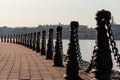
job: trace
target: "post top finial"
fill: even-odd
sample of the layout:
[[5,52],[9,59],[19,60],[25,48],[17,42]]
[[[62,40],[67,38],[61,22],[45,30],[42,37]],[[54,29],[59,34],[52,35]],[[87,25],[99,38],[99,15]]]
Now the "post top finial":
[[50,27],[49,32],[53,32],[53,29],[51,28]]
[[44,33],[47,31],[43,30],[43,34]]
[[57,28],[57,31],[61,31],[62,29],[61,25],[60,27],[59,25]]
[[71,24],[69,25],[77,27],[79,26],[79,23],[76,21],[71,21]]
[[111,19],[111,15],[110,11],[108,11],[103,9],[99,11],[96,13],[96,18],[94,19],[98,20],[102,20],[105,19],[110,20]]

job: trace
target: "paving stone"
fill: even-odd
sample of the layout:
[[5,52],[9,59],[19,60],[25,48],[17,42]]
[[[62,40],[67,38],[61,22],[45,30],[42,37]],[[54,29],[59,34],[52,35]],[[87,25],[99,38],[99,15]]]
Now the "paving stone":
[[[9,43],[6,43],[0,42],[0,80],[66,80],[63,78],[63,74],[64,75],[66,70],[65,67],[56,67],[52,66],[53,62],[53,60],[47,60],[46,61],[45,56],[41,56],[40,53],[35,53],[37,52],[33,51],[32,50],[21,45]],[[88,80],[86,79],[90,80],[90,77],[85,74],[80,74],[81,77],[85,79],[82,80]],[[65,66],[65,63],[64,64]]]

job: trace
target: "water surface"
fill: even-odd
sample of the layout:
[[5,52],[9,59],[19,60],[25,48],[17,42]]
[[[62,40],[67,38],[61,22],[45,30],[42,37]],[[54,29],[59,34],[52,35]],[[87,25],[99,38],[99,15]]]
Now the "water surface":
[[[92,57],[95,44],[95,40],[79,40],[80,48],[81,53],[83,60],[89,61],[89,63],[92,58],[90,57]],[[69,40],[63,40],[63,53],[66,54],[67,54],[68,46]],[[113,69],[118,70],[118,66],[117,68],[115,61],[113,57],[113,53],[112,52],[113,64]],[[116,45],[120,53],[120,40],[118,40],[114,42],[116,42]]]

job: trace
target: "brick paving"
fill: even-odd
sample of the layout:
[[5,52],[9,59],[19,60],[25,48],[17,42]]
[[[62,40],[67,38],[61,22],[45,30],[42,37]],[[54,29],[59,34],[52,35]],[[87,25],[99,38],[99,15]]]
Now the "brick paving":
[[[31,50],[31,49],[24,47],[20,45],[8,43],[1,43],[0,41],[0,80],[66,80],[63,77],[64,73],[65,75],[65,69],[66,71],[65,67],[54,67],[52,66],[53,62],[53,60],[47,60],[46,61],[45,56],[41,56],[40,53],[36,53],[36,52]],[[82,80],[90,80],[90,76],[89,76],[85,73],[80,71],[81,76],[80,74],[80,76],[84,79]]]

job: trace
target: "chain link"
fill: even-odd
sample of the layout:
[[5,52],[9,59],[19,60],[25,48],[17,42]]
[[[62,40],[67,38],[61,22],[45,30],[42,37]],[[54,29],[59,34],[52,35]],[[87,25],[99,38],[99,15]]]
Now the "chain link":
[[117,68],[118,66],[120,71],[120,54],[118,52],[118,48],[116,46],[116,42],[115,42],[113,34],[112,35],[111,24],[109,23],[106,24],[107,28],[106,26],[107,30],[107,31],[110,42],[112,50],[112,51],[114,54],[114,58],[116,62],[117,66]]
[[77,49],[78,52],[77,57],[80,69],[86,72],[87,72],[88,68],[89,68],[90,64],[89,62],[83,60],[81,54],[79,46],[79,43]]

